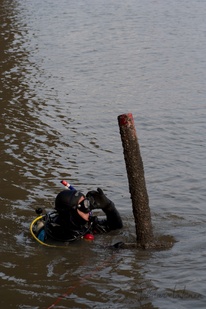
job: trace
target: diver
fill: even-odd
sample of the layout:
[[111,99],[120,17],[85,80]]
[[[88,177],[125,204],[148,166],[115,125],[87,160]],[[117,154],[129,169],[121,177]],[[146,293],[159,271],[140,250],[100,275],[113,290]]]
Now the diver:
[[[44,216],[44,222],[36,232],[36,237],[45,243],[47,239],[64,242],[72,242],[81,238],[92,239],[94,234],[105,233],[112,230],[121,229],[123,225],[121,217],[113,202],[109,199],[106,196],[101,188],[97,188],[97,190],[89,191],[86,195],[72,188],[72,190],[65,189],[56,196],[55,203],[55,211],[49,213]],[[101,208],[107,218],[101,219],[93,215],[92,210]]]

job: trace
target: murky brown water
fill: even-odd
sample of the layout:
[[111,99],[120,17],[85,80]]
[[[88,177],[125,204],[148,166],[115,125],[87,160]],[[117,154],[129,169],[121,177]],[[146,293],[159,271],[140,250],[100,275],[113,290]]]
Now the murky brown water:
[[[1,292],[0,303],[2,308],[17,308],[21,309],[38,308],[172,308],[205,308],[206,295],[205,282],[205,193],[206,173],[205,154],[206,150],[205,97],[206,63],[205,59],[206,41],[206,3],[202,1],[117,1],[58,1],[18,0],[0,0],[1,32],[0,45],[1,99],[1,243],[0,272]],[[53,207],[54,197],[62,188],[60,182],[63,178],[85,192],[100,186],[115,203],[123,216],[124,229],[102,236],[96,236],[93,243],[84,241],[74,244],[66,249],[42,247],[29,234],[29,226],[35,215],[34,210],[37,205],[49,210]],[[143,159],[155,235],[172,234],[177,241],[171,250],[150,252],[135,250],[112,251],[107,246],[119,241],[135,241],[135,231],[126,173],[117,119],[118,114],[133,112]]]

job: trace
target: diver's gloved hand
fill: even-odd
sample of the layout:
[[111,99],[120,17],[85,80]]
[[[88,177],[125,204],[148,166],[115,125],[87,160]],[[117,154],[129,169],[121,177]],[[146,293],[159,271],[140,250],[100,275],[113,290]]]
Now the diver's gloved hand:
[[88,192],[86,196],[91,201],[91,208],[94,209],[99,209],[99,208],[103,210],[103,211],[107,211],[115,209],[114,208],[114,203],[106,197],[106,196],[101,188],[97,188],[97,191],[93,190]]
[[106,196],[101,188],[97,188],[97,191],[89,191],[86,196],[90,201],[91,205],[91,209],[102,209],[103,211],[106,215],[106,221],[108,229],[111,230],[119,229],[123,227],[123,225],[121,217],[119,213],[115,207],[114,203],[109,199]]

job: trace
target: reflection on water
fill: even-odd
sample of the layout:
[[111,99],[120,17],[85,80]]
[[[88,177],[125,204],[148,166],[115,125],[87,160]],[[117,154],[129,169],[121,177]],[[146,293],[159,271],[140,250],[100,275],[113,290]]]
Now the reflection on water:
[[[1,99],[1,236],[0,280],[2,308],[112,308],[205,308],[205,256],[204,252],[205,216],[205,82],[206,76],[205,47],[205,21],[206,5],[204,1],[191,3],[187,1],[154,1],[144,2],[134,0],[113,2],[77,1],[50,1],[0,0],[1,32],[0,45]],[[96,237],[93,243],[82,241],[68,247],[68,250],[45,248],[36,243],[29,233],[29,226],[35,215],[34,210],[37,205],[49,210],[53,207],[55,195],[61,190],[60,180],[65,179],[85,193],[100,186],[116,204],[123,216],[124,230]],[[117,122],[117,115],[130,111],[134,116],[143,159],[155,234],[160,235],[164,234],[173,235],[177,241],[172,249],[167,251],[111,250],[108,246],[122,240],[127,242],[135,240],[135,231],[121,142]]]

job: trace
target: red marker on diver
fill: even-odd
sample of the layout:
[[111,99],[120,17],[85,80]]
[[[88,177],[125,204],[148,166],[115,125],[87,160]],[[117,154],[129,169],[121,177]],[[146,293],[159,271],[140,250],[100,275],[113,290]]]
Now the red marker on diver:
[[87,234],[86,234],[82,237],[86,240],[94,240],[94,235],[89,233]]

